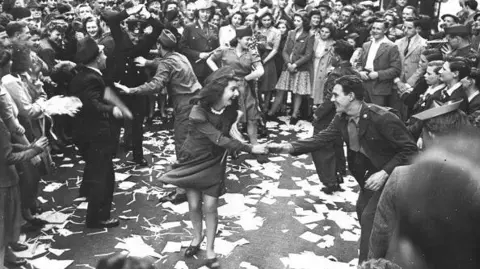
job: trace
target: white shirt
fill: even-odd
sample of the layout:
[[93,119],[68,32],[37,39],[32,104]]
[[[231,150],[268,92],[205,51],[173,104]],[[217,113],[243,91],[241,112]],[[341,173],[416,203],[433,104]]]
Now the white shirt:
[[381,40],[377,41],[376,40],[372,38],[371,43],[372,41],[370,48],[368,52],[367,61],[366,59],[365,69],[373,71],[375,71],[374,68],[374,60],[379,48],[382,43],[387,43],[392,41],[389,40],[384,36]]
[[428,88],[424,94],[424,96],[427,96],[428,94],[432,95],[438,91],[439,90],[443,89],[445,86],[445,84],[441,84],[434,87],[431,87],[431,86]]
[[462,86],[462,83],[460,82],[458,82],[446,91],[450,97],[453,93],[453,92]]
[[469,96],[468,97],[468,102],[470,103],[476,96],[480,94],[480,93],[479,91],[475,91],[474,93]]

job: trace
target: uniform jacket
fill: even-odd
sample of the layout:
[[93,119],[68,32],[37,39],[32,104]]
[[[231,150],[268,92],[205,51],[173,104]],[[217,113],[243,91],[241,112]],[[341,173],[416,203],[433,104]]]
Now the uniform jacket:
[[470,102],[469,100],[467,114],[469,115],[475,112],[480,110],[480,94],[477,94]]
[[113,139],[111,129],[110,120],[114,106],[109,104],[103,99],[106,86],[102,77],[97,71],[84,66],[78,66],[78,72],[71,82],[69,92],[80,99],[83,105],[79,113],[75,116],[73,125],[74,127],[73,135],[76,140],[84,141],[86,139],[90,141],[104,141],[109,142]]
[[287,38],[282,54],[285,63],[284,70],[286,70],[286,64],[291,63],[297,65],[297,71],[309,71],[311,62],[313,55],[314,40],[314,36],[311,36],[308,31],[303,31],[297,39],[295,30],[291,30],[288,34]]
[[[394,114],[390,112],[385,108],[373,104],[363,103],[358,123],[359,129],[358,133],[360,145],[375,168],[379,170],[383,170],[390,174],[396,166],[407,164],[412,157],[417,154],[417,147],[407,129],[401,120]],[[293,149],[292,156],[315,151],[334,141],[340,135],[349,146],[349,138],[347,128],[348,118],[343,114],[336,114],[329,126],[324,130],[307,139],[298,141],[292,143]]]
[[[140,56],[147,57],[151,48],[152,49],[161,33],[164,27],[159,21],[151,17],[146,22],[153,27],[152,33],[145,35],[134,45],[127,33],[121,28],[121,22],[130,16],[124,11],[121,12],[108,14],[106,18],[107,23],[110,28],[111,35],[114,41],[114,64],[115,72],[113,75],[113,80],[129,87],[134,87],[143,84],[147,80],[147,76],[143,68],[138,68],[135,64],[133,59]],[[106,74],[109,75],[110,71]]]
[[459,109],[467,113],[468,109],[468,98],[462,86],[460,86],[454,90],[450,95],[445,91],[448,89],[444,88],[443,90],[435,92],[432,97],[435,100],[437,100],[444,103],[446,102],[463,100],[463,101],[460,106]]
[[[378,79],[365,81],[364,85],[367,91],[372,95],[388,95],[392,94],[392,89],[394,84],[393,81],[396,77],[400,76],[402,64],[398,48],[394,43],[383,42],[380,46],[376,54],[373,62],[374,70],[379,75]],[[361,70],[365,70],[365,66],[372,41],[368,41],[363,46],[363,53],[361,57]]]
[[343,39],[350,34],[353,33],[357,32],[357,30],[353,23],[354,22],[350,22],[349,24],[344,27],[338,29],[335,35],[335,38],[338,39]]
[[208,76],[211,72],[211,71],[207,64],[205,59],[198,62],[200,53],[205,52],[210,52],[219,47],[218,28],[212,24],[208,24],[208,35],[203,31],[198,22],[195,23],[185,26],[181,41],[180,42],[180,49],[183,54],[189,59],[193,67],[195,73],[197,77],[204,78]]
[[395,43],[398,47],[399,52],[402,63],[402,69],[400,77],[401,81],[407,83],[413,87],[418,80],[423,74],[422,70],[419,67],[420,57],[425,49],[426,45],[426,40],[417,34],[411,39],[408,50],[408,54],[404,55],[404,52],[407,47],[408,43],[408,38],[404,37],[396,41]]

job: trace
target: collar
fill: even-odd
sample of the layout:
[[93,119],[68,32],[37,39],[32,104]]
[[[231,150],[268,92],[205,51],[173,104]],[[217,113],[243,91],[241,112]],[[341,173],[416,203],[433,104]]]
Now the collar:
[[96,72],[101,76],[103,75],[101,71],[98,69],[93,67],[87,66],[86,67]]
[[374,39],[372,39],[372,44],[380,44],[385,43],[387,38],[386,37],[385,35],[383,38],[378,41],[377,41]]
[[451,96],[453,92],[462,86],[461,82],[458,82],[450,88],[445,91],[449,94],[447,95],[450,95]]
[[442,83],[442,84],[436,86],[432,88],[431,86],[428,88],[424,95],[426,96],[428,94],[433,94],[438,91],[444,88],[445,88],[445,84]]
[[476,90],[478,91],[476,91],[472,94],[469,96],[468,97],[468,102],[471,102],[476,96],[480,94],[480,91]]
[[347,120],[349,121],[353,119],[355,122],[356,123],[358,124],[360,117],[361,114],[364,109],[365,104],[362,102],[358,110],[359,111],[356,111],[354,115],[346,115]]

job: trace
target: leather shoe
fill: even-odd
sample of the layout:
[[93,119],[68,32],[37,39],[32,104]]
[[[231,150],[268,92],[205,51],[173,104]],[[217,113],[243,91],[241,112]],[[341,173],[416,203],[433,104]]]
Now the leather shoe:
[[110,218],[110,219],[102,221],[98,221],[97,223],[87,223],[87,228],[110,228],[119,226],[120,223],[118,219],[116,218]]
[[9,244],[10,248],[15,252],[19,252],[24,251],[28,249],[28,246],[24,244],[18,242],[14,242]]
[[327,186],[321,189],[325,194],[330,194],[328,195],[335,193],[333,192],[339,191],[341,190],[340,186],[338,184],[334,184],[334,185]]
[[147,167],[149,165],[148,161],[143,158],[142,159],[138,159],[138,160],[135,159],[133,160],[137,166],[143,167]]
[[187,197],[185,193],[180,193],[180,194],[175,191],[176,192],[172,192],[160,198],[159,201],[160,203],[169,202],[176,205],[187,201]]
[[16,257],[15,259],[10,261],[11,260],[5,260],[4,265],[7,266],[13,266],[17,267],[24,266],[28,263],[27,262],[25,259]]

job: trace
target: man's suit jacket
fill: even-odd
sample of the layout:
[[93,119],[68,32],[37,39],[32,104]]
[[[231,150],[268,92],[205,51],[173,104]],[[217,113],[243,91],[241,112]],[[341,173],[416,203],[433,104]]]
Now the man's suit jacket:
[[[390,174],[396,166],[407,164],[412,157],[417,154],[417,147],[407,129],[401,120],[394,114],[383,107],[363,102],[358,124],[359,128],[358,132],[360,145],[375,168],[379,170],[383,170]],[[338,136],[342,136],[343,140],[349,145],[349,137],[347,129],[348,120],[346,115],[337,113],[327,129],[315,134],[313,137],[291,143],[294,149],[291,155],[298,155],[318,150],[328,144],[333,142]]]
[[453,91],[451,95],[449,95],[445,92],[446,88],[440,91],[435,92],[432,96],[433,100],[437,100],[444,103],[446,102],[463,100],[463,101],[460,106],[459,109],[465,112],[466,114],[468,111],[468,98],[464,90],[461,85],[460,87],[459,87]]
[[467,114],[469,115],[475,112],[480,110],[480,94],[477,94],[470,102],[469,100]]
[[206,63],[206,60],[200,60],[198,63],[200,53],[205,52],[210,52],[219,47],[218,28],[212,24],[208,24],[208,36],[202,29],[199,24],[199,22],[194,23],[186,26],[184,30],[180,44],[181,52],[188,58],[192,65],[194,71],[197,77],[201,78],[205,78],[212,72]]
[[[394,85],[393,80],[400,75],[402,65],[398,47],[392,42],[385,42],[380,45],[373,62],[374,71],[378,73],[379,77],[374,80],[368,80],[364,82],[364,85],[369,94],[374,95],[391,95],[393,86]],[[361,58],[361,69],[365,71],[365,66],[372,41],[368,41],[363,46],[363,52]]]
[[78,72],[70,84],[69,93],[74,96],[78,97],[81,101],[83,105],[80,111],[74,118],[73,133],[74,138],[81,141],[90,140],[110,142],[113,139],[111,129],[110,120],[114,106],[109,104],[103,99],[105,90],[105,84],[101,75],[94,70],[84,66],[78,66]]
[[402,63],[402,70],[400,78],[402,81],[407,83],[411,86],[414,87],[419,78],[425,73],[419,68],[420,57],[425,49],[426,45],[427,45],[426,40],[417,34],[411,39],[407,54],[404,55],[408,42],[408,38],[404,37],[396,41],[395,43],[398,47],[399,52]]

